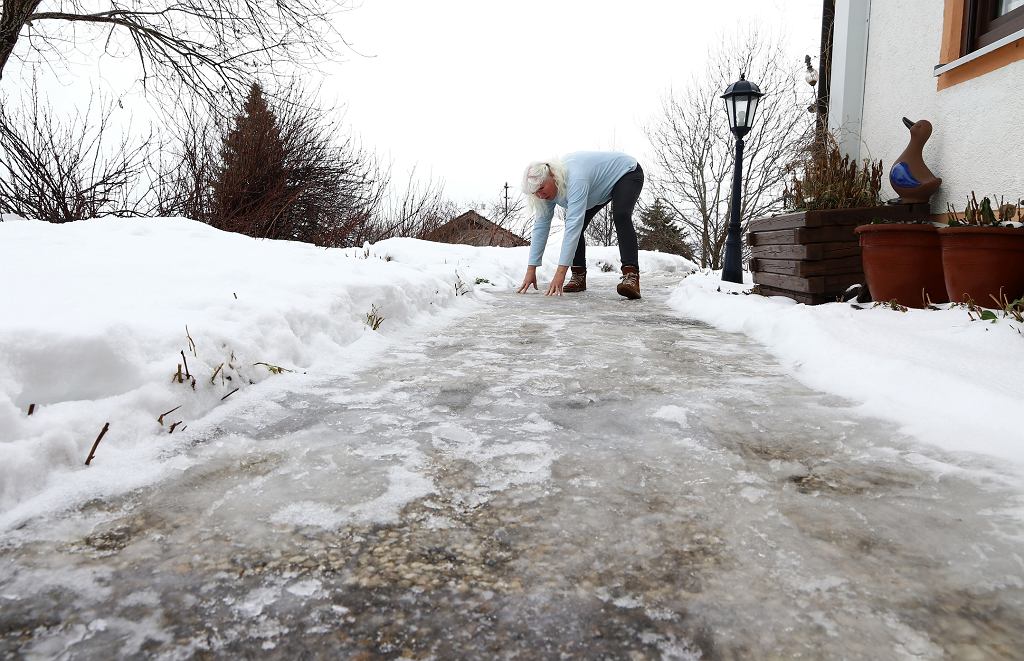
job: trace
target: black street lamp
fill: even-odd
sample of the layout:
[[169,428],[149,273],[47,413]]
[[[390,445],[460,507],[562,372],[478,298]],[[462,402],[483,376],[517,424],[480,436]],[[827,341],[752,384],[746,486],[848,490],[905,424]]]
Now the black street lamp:
[[745,80],[742,72],[738,81],[730,85],[721,97],[724,99],[730,127],[737,139],[731,206],[731,216],[726,240],[722,280],[742,284],[742,254],[740,216],[742,177],[743,138],[751,128],[759,99],[763,96],[757,85]]

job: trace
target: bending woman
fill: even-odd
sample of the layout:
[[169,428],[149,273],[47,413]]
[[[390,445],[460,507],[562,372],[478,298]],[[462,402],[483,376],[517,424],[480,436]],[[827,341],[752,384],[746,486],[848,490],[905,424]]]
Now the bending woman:
[[[619,248],[623,275],[616,289],[619,294],[630,299],[640,299],[637,237],[631,216],[643,187],[644,173],[636,159],[619,152],[575,152],[565,156],[564,160],[530,163],[524,174],[522,187],[535,214],[528,267],[522,284],[516,292],[525,293],[531,285],[537,290],[536,268],[540,266],[556,204],[566,209],[564,238],[555,276],[546,292],[547,296],[586,291],[585,231],[596,214],[610,202]],[[568,284],[563,283],[571,266],[572,277]]]

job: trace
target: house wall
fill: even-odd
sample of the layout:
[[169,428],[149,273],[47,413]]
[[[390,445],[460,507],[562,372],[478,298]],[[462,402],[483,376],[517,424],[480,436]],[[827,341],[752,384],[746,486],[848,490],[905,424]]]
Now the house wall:
[[[944,3],[937,0],[875,0],[870,2],[862,120],[859,130],[861,158],[882,159],[887,170],[907,145],[909,135],[900,117],[931,120],[935,130],[924,151],[925,160],[932,172],[943,179],[943,185],[932,199],[932,213],[945,213],[947,201],[961,210],[969,193],[1024,198],[1024,75],[1024,61],[1015,61],[979,76],[940,89],[933,68],[940,63],[945,12],[955,0]],[[883,187],[885,197],[896,197],[886,180]],[[838,5],[867,0],[837,0]],[[846,131],[858,132],[855,126],[846,126]]]

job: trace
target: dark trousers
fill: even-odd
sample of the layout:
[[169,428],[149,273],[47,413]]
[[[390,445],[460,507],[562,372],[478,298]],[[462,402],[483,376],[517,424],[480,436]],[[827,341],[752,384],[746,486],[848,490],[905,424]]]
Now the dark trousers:
[[612,206],[612,215],[618,242],[622,266],[638,267],[638,241],[632,219],[632,215],[644,184],[644,172],[638,162],[635,169],[622,176],[613,186],[610,201],[586,210],[583,226],[573,261],[573,267],[585,267],[585,233],[593,218],[610,202]]

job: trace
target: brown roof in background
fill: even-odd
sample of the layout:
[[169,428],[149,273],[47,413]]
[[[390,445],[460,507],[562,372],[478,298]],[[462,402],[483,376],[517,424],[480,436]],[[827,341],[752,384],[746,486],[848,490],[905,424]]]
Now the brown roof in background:
[[425,240],[447,243],[481,246],[516,247],[530,245],[527,240],[496,224],[484,217],[473,209],[462,214],[422,237]]

